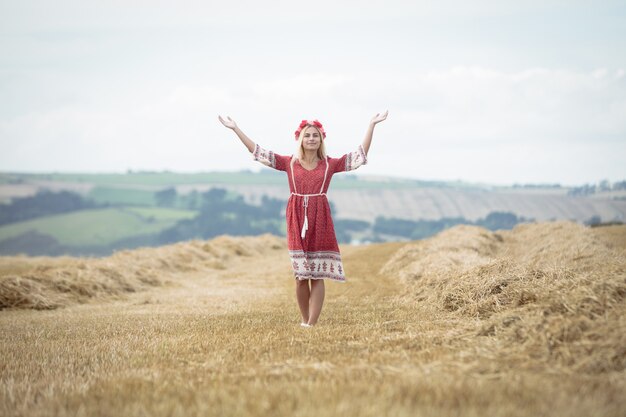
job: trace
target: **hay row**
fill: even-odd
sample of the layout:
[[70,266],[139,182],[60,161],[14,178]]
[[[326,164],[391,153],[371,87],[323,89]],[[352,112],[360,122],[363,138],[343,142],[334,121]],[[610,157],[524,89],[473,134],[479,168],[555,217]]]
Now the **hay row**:
[[151,287],[160,286],[167,282],[167,278],[180,273],[228,269],[237,259],[258,256],[268,251],[284,249],[285,245],[283,239],[268,234],[252,238],[221,236],[209,241],[195,240],[158,247],[119,251],[106,258],[40,257],[0,257],[0,309],[15,308],[43,310],[54,309],[76,303],[82,303],[88,300],[119,297],[126,293],[138,292]]
[[484,354],[493,356],[494,361],[506,357],[503,367],[514,357],[522,357],[530,368],[537,362],[548,362],[569,371],[590,373],[623,372],[626,368],[626,260],[624,249],[610,245],[593,229],[570,222],[519,225],[511,231],[490,232],[475,226],[458,226],[429,239],[402,248],[380,270],[395,277],[408,290],[404,300],[435,315],[442,313],[465,323],[476,323],[475,334],[486,337]]

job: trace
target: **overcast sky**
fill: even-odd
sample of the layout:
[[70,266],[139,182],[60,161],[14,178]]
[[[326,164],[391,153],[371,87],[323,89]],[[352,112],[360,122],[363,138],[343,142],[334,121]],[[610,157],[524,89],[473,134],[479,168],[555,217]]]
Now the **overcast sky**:
[[261,169],[233,133],[218,122],[217,114],[230,115],[254,141],[283,155],[294,152],[293,132],[302,118],[318,118],[326,126],[328,154],[336,157],[359,146],[373,114],[389,109],[389,119],[377,126],[367,165],[354,172],[360,174],[504,184],[521,183],[558,183],[569,185],[626,178],[626,3],[622,1],[390,1],[369,6],[360,1],[148,1],[0,0],[0,171],[39,172],[124,172],[130,170],[168,170],[184,172]]

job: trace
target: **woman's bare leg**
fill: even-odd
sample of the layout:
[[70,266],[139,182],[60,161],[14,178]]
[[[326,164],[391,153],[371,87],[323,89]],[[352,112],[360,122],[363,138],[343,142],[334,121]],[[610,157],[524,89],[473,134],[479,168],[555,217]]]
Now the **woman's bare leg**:
[[324,299],[325,293],[324,279],[311,279],[311,294],[309,306],[310,311],[308,324],[312,325],[316,324],[320,315]]
[[296,279],[296,292],[298,304],[301,312],[302,318],[302,323],[308,323],[309,319],[309,303],[310,293],[309,284],[309,280],[302,280]]

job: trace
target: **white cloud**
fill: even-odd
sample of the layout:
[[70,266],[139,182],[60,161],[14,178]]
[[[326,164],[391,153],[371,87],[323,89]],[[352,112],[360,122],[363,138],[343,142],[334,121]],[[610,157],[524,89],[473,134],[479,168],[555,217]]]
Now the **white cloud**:
[[[494,182],[563,181],[582,181],[597,174],[580,168],[596,169],[602,166],[597,160],[618,164],[613,155],[623,152],[626,139],[626,80],[607,75],[620,73],[612,70],[584,72],[536,68],[508,73],[481,67],[455,67],[445,70],[409,74],[399,73],[350,75],[317,72],[297,74],[288,78],[261,79],[234,85],[188,84],[152,92],[151,100],[140,100],[149,92],[133,91],[133,99],[103,108],[68,107],[30,114],[0,124],[4,152],[0,161],[4,169],[111,170],[139,169],[210,170],[253,168],[245,150],[232,133],[219,124],[216,114],[231,115],[253,139],[282,153],[291,153],[293,131],[301,118],[318,117],[326,126],[332,155],[348,151],[360,143],[370,117],[377,112],[390,109],[390,119],[377,127],[370,165],[366,173],[449,179],[461,178]],[[626,171],[620,166],[604,170],[616,179]],[[554,169],[554,162],[559,161],[559,170]],[[46,155],[45,159],[33,155]]]
[[231,115],[253,139],[280,152],[291,153],[293,132],[301,118],[320,118],[328,130],[330,152],[336,155],[352,149],[361,141],[372,114],[389,109],[389,120],[377,128],[370,163],[361,174],[392,174],[426,178],[465,178],[505,182],[538,180],[580,182],[604,172],[619,180],[626,172],[614,155],[622,155],[626,137],[626,87],[623,26],[619,24],[619,1],[595,5],[593,16],[584,1],[391,2],[367,7],[356,1],[304,3],[281,0],[265,2],[123,1],[97,2],[27,0],[0,4],[0,147],[0,168],[26,170],[88,170],[165,169],[182,170],[237,169],[254,167],[236,137],[217,122],[217,114]]

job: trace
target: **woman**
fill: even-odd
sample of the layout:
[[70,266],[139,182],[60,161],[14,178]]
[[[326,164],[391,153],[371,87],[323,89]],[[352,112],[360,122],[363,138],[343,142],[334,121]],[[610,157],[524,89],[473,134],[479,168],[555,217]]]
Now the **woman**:
[[296,283],[296,294],[302,318],[301,326],[310,327],[316,324],[320,315],[325,295],[324,278],[345,283],[345,276],[326,193],[333,174],[353,170],[367,163],[367,156],[376,124],[386,119],[388,112],[377,114],[372,118],[363,142],[356,151],[346,154],[339,158],[331,158],[326,155],[325,144],[326,133],[321,123],[316,120],[303,120],[295,132],[295,139],[298,143],[295,155],[287,156],[279,155],[263,148],[248,138],[230,117],[224,118],[218,116],[221,123],[234,131],[256,160],[270,167],[287,173],[291,194],[288,201],[286,212],[288,247]]

